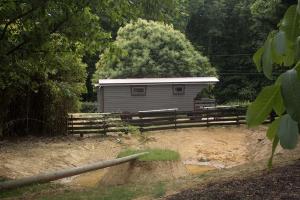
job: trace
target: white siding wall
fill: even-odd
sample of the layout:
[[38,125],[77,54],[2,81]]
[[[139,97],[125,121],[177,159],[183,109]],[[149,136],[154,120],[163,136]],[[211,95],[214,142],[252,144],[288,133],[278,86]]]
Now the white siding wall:
[[[104,89],[104,110],[101,109],[102,105],[99,105],[99,112],[135,112],[143,110],[161,109],[176,108],[180,110],[188,111],[194,109],[194,105],[193,100],[196,96],[203,88],[208,86],[203,84],[195,84],[191,85],[185,85],[185,95],[173,95],[172,85],[150,85],[146,86],[146,96],[131,96],[130,86],[106,86]],[[101,104],[101,97],[99,88],[97,96],[98,98],[98,103]]]

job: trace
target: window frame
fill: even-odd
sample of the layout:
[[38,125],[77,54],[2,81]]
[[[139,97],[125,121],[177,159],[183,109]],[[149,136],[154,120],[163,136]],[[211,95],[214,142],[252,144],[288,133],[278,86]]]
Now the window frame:
[[[172,87],[173,95],[178,96],[186,95],[185,94],[185,85],[181,84],[176,84],[178,85],[173,85]],[[182,92],[180,92],[176,91],[176,87],[177,89],[178,87],[182,87]]]
[[[130,87],[131,95],[132,96],[146,96],[147,91],[147,87],[144,85],[134,85],[136,86],[132,86]],[[144,92],[142,93],[134,93],[134,88],[143,88],[144,90]]]

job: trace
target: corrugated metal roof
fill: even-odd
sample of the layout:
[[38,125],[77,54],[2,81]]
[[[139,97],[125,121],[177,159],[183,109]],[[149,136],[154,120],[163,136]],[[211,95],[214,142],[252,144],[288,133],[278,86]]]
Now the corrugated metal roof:
[[219,81],[216,77],[184,77],[180,78],[139,78],[119,79],[101,79],[99,80],[99,84],[97,86],[107,86],[126,85],[146,85],[173,84],[189,84],[208,83],[215,83]]

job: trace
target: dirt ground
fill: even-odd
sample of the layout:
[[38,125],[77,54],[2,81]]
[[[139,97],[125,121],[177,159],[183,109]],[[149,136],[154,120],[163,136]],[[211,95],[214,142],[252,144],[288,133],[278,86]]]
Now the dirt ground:
[[199,186],[201,187],[186,190],[174,195],[168,197],[165,199],[172,200],[183,200],[187,199],[192,200],[230,200],[234,199],[236,200],[240,199],[251,200],[258,200],[262,199],[267,200],[283,199],[290,200],[296,200],[300,199],[300,160],[297,160],[295,163],[288,165],[276,168],[271,171],[264,170],[261,174],[255,176],[244,178],[231,178],[231,180],[221,181],[210,183],[204,186]]
[[184,177],[188,175],[187,171],[183,163],[179,161],[150,161],[152,162],[134,161],[136,162],[125,163],[111,167],[108,171],[104,176],[99,185],[113,186],[117,185],[132,184],[145,184],[154,183],[158,181],[156,180],[162,181],[175,180],[179,178]]
[[[271,144],[265,137],[266,127],[261,127],[254,129],[248,129],[244,126],[231,126],[229,127],[191,128],[174,130],[147,132],[142,139],[137,136],[111,136],[105,137],[95,136],[80,138],[75,136],[51,138],[36,138],[32,137],[22,138],[16,141],[4,141],[0,142],[0,177],[11,178],[13,179],[33,175],[40,173],[78,166],[96,161],[105,160],[115,158],[120,151],[127,148],[165,148],[174,150],[180,153],[182,162],[184,163],[191,174],[195,174],[214,169],[228,168],[234,166],[257,160],[264,159],[270,155]],[[107,170],[105,169],[61,180],[60,182],[73,184],[83,186],[92,186],[98,182]],[[283,152],[279,148],[278,152]]]

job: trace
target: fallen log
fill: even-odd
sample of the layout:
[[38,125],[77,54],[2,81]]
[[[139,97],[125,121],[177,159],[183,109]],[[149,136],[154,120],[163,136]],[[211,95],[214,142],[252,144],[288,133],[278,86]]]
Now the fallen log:
[[148,153],[149,152],[142,152],[144,153],[139,153],[124,157],[115,159],[114,160],[102,161],[78,167],[75,167],[70,169],[66,169],[54,172],[47,173],[41,174],[35,176],[27,177],[15,180],[11,180],[3,182],[0,182],[0,190],[17,188],[18,187],[29,185],[31,184],[44,183],[72,176],[91,171],[108,167],[113,166],[127,162],[137,159],[138,157]]

